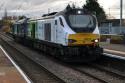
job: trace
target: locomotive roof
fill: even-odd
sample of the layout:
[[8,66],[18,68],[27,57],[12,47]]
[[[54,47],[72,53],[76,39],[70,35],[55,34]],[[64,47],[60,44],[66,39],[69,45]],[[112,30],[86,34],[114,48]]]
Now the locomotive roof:
[[[57,12],[53,12],[48,14],[44,14],[42,17],[38,18],[31,18],[26,21],[33,21],[45,19],[50,19],[60,15],[66,16],[64,15],[69,14],[75,13],[80,10],[81,12],[82,10],[83,14],[93,14],[89,12],[85,9],[76,8],[74,9],[70,8],[68,9],[64,9],[63,11]],[[27,19],[24,19],[16,21],[16,24],[25,22],[26,20]]]
[[30,19],[28,18],[23,18],[25,19],[22,19],[15,21],[14,25],[15,24],[21,24],[26,22]]
[[81,15],[82,14],[93,14],[85,9],[75,8],[76,9],[69,8],[71,9],[64,9],[64,10],[59,12],[55,12],[48,14],[42,15],[44,16],[40,19],[47,19],[54,18],[56,16],[63,15],[64,16],[69,13],[69,14],[72,13],[70,14],[74,13],[77,13],[77,11],[82,11]]

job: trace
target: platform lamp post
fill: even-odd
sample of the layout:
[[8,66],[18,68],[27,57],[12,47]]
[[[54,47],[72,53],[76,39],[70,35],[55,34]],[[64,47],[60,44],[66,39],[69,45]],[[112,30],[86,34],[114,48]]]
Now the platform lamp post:
[[[4,5],[4,4],[3,2],[0,6],[0,12],[1,12],[0,16],[2,16],[2,9]],[[1,18],[2,20],[2,17]]]
[[123,0],[120,0],[120,34],[122,31],[122,18],[123,14],[122,16],[123,12]]

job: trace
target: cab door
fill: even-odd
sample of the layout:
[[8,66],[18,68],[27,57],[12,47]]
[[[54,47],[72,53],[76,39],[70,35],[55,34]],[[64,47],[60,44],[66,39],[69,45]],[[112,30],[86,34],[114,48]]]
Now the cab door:
[[57,33],[58,23],[57,19],[55,19],[54,24],[54,35],[53,33],[54,37],[54,42],[57,43]]
[[31,36],[34,40],[35,36],[35,33],[36,23],[34,22],[32,22],[32,27],[31,32]]

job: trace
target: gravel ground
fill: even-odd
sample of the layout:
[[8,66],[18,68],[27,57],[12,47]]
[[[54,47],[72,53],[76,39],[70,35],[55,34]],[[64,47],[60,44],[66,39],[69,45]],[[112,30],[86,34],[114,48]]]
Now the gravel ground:
[[98,78],[103,80],[108,83],[124,83],[125,82],[125,78],[119,75],[112,73],[110,73],[104,70],[90,66],[87,66],[87,65],[83,67],[76,67],[76,69],[77,69],[84,72],[88,73]]

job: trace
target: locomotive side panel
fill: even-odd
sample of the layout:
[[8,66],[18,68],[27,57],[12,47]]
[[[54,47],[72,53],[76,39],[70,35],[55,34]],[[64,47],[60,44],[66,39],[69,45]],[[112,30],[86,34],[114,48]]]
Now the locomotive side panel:
[[34,24],[35,28],[35,39],[38,39],[38,26],[37,28],[38,24],[36,20]]
[[55,19],[51,19],[51,42],[56,43],[56,30],[55,23]]
[[32,23],[28,22],[28,32],[27,36],[30,37],[31,37],[31,24]]
[[32,38],[33,40],[37,35],[36,36],[36,31],[37,25],[35,21],[33,22],[29,22],[28,25],[28,37]]
[[33,22],[31,24],[31,38],[33,38],[34,40],[35,36],[35,32],[36,24],[37,23]]
[[15,31],[13,31],[16,36],[17,32],[17,24],[16,25],[15,23],[14,28],[13,30]]
[[57,26],[56,35],[56,39],[58,44],[66,45],[65,39],[66,39],[65,33],[66,33],[64,29],[65,29],[64,23],[61,17],[58,17],[57,20]]
[[37,34],[38,32],[37,36],[38,34],[38,39],[40,40],[44,40],[44,21],[42,20],[38,20],[37,23]]

